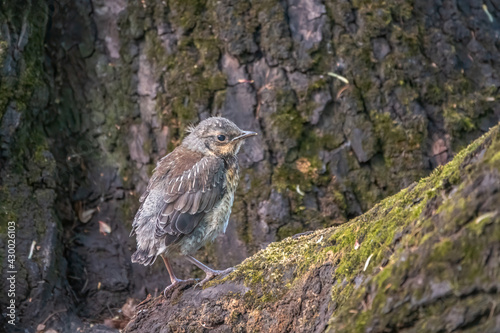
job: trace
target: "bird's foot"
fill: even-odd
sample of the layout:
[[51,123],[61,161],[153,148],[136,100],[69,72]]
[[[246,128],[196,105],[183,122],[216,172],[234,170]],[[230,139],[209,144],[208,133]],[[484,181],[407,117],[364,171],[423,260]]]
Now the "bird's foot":
[[218,276],[223,276],[228,274],[234,270],[233,266],[229,268],[224,270],[213,270],[206,272],[206,277],[195,285],[195,287],[203,287],[204,283],[205,284],[214,278]]
[[197,279],[189,279],[185,280],[178,279],[174,280],[173,280],[171,284],[164,289],[163,294],[165,298],[168,298],[168,295],[172,294],[174,290],[181,289],[181,290],[194,284],[199,280]]

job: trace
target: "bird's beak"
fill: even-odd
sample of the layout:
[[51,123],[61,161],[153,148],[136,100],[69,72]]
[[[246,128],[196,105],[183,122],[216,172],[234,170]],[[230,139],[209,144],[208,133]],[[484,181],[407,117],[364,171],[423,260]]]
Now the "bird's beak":
[[258,133],[250,131],[242,131],[242,133],[238,136],[232,139],[234,140],[231,141],[234,141],[244,139],[249,137],[258,135]]

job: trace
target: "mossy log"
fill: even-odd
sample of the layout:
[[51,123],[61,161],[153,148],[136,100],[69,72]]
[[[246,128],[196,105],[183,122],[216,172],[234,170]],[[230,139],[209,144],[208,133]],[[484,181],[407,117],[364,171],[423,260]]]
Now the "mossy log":
[[343,225],[292,237],[270,245],[238,266],[233,273],[201,289],[187,284],[164,297],[148,298],[139,306],[137,314],[127,327],[125,332],[297,332],[482,332],[498,332],[500,328],[500,186],[500,127],[497,126],[460,153],[447,165],[436,170],[428,177],[379,203],[365,214]]

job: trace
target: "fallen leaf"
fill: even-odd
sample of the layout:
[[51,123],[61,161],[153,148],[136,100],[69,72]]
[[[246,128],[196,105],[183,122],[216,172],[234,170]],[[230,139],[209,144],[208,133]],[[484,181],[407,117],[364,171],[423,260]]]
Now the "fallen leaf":
[[79,220],[83,223],[85,223],[89,222],[96,210],[97,209],[91,209],[87,210],[84,210],[86,211],[80,210],[78,216],[79,216]]
[[338,74],[331,72],[326,73],[330,76],[331,76],[338,79],[343,82],[347,84],[349,84],[349,83],[348,79]]
[[338,92],[336,96],[336,99],[339,99],[343,93],[345,91],[351,87],[348,85],[345,86],[343,86]]
[[487,4],[483,4],[482,7],[483,10],[487,16],[490,22],[494,22],[494,19],[492,15],[489,11],[486,5]]
[[122,307],[121,309],[124,316],[130,318],[132,318],[134,315],[136,311],[136,306],[138,305],[139,301],[135,299],[131,298],[128,298],[126,302]]
[[303,191],[302,192],[299,185],[296,185],[296,190],[299,195],[304,196],[305,194]]
[[482,216],[477,217],[475,221],[475,224],[478,224],[484,220],[493,217],[497,214],[497,211],[493,211],[493,212],[486,213],[481,215]]
[[99,221],[99,229],[100,233],[105,234],[103,235],[111,233],[111,227],[106,223],[102,221]]
[[36,241],[34,240],[33,240],[31,245],[28,257],[28,259],[31,259],[33,255],[34,250],[36,245]]
[[373,255],[373,252],[368,258],[365,264],[363,271],[366,271],[367,268]]

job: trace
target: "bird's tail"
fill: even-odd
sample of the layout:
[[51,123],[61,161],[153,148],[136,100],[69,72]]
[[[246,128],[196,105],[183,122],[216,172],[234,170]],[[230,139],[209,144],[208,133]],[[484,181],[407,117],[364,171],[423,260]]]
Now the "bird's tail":
[[156,255],[150,255],[150,254],[147,250],[141,249],[137,249],[135,253],[132,255],[131,260],[134,263],[138,263],[144,265],[152,265],[156,259]]

